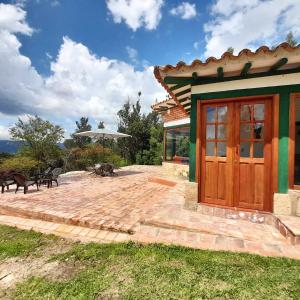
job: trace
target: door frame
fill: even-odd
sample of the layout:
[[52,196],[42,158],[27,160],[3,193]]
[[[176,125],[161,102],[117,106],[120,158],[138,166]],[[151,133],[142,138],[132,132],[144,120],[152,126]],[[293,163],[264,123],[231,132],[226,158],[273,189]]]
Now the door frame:
[[[270,205],[270,211],[273,211],[273,199],[274,193],[278,192],[278,162],[279,140],[279,112],[280,98],[279,94],[269,94],[267,95],[260,95],[239,97],[221,98],[217,98],[209,100],[201,99],[197,99],[197,119],[196,142],[196,181],[198,184],[198,202],[201,203],[201,194],[202,176],[201,171],[202,145],[201,134],[202,130],[201,126],[202,122],[201,117],[202,112],[202,108],[204,104],[210,104],[243,101],[247,101],[263,99],[271,99],[272,107],[272,118],[271,122],[272,126],[272,137],[271,150],[272,154],[271,163],[272,167],[271,171],[271,177],[270,194],[272,198]],[[211,204],[204,203],[205,205],[209,205],[217,207],[225,207],[221,205]],[[237,209],[247,211],[252,211],[251,209],[239,208]],[[233,208],[235,207],[230,207],[226,206],[226,208]]]
[[300,93],[292,93],[290,97],[289,119],[289,142],[288,146],[289,162],[289,188],[291,189],[300,190],[300,185],[295,185],[294,182],[294,178],[295,158],[295,109],[296,101],[300,101]]

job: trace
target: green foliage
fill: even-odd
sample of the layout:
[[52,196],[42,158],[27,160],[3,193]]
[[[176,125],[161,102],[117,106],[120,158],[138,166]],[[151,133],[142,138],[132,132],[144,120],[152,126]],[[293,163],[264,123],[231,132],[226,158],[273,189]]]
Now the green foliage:
[[27,155],[30,155],[34,159],[41,162],[45,162],[50,159],[59,155],[60,150],[57,144],[58,144],[63,137],[64,130],[59,126],[51,124],[49,121],[44,120],[38,116],[28,116],[28,120],[24,121],[19,118],[17,123],[10,130],[10,134],[14,140],[18,140],[26,142],[25,150],[22,151],[27,151]]
[[[76,136],[75,133],[83,132],[86,131],[90,131],[92,127],[91,126],[88,122],[89,122],[89,119],[86,117],[81,117],[79,121],[76,121],[76,123],[77,129],[76,129],[74,134],[71,135],[71,136],[73,140],[73,146],[71,147],[78,147],[82,148],[88,144],[92,143],[91,142],[91,138],[89,137],[80,136]],[[70,147],[70,143],[72,142],[67,142],[67,148]]]
[[286,41],[290,46],[295,47],[297,45],[297,41],[294,37],[294,36],[292,32],[289,32],[286,37]]
[[0,166],[0,169],[6,170],[7,169],[17,169],[29,177],[29,176],[33,174],[35,170],[41,166],[40,162],[34,159],[27,156],[18,155],[14,155],[16,156],[7,159],[2,162]]
[[91,167],[99,163],[105,163],[105,162],[114,164],[117,167],[119,167],[127,165],[127,162],[118,155],[108,148],[103,148],[103,146],[98,144],[90,144],[82,148],[73,148],[70,152],[66,163],[66,167],[68,171],[73,170],[85,170],[89,167]]
[[0,155],[0,166],[1,164],[4,160],[5,160],[9,158],[11,158],[15,155],[9,153],[1,152]]
[[226,51],[227,52],[231,53],[232,55],[234,52],[234,48],[232,47],[228,47]]
[[139,152],[136,156],[136,162],[137,164],[150,165],[161,165],[163,156],[163,128],[162,124],[157,124],[159,125],[153,126],[151,127],[150,132],[150,146],[149,150],[143,150]]
[[150,149],[151,145],[150,141],[151,137],[151,128],[158,126],[160,124],[160,120],[158,115],[156,112],[152,112],[147,115],[141,113],[141,106],[139,100],[135,104],[131,104],[129,99],[118,113],[119,120],[118,131],[124,133],[131,135],[133,137],[129,138],[119,139],[118,144],[119,150],[122,156],[132,163],[136,163],[136,159],[146,161],[148,156],[150,155],[148,151],[154,151]]
[[188,157],[189,155],[189,138],[185,136],[179,139],[178,142],[176,149],[176,155],[179,156]]
[[104,123],[103,121],[100,121],[98,125],[98,129],[104,129],[105,128]]
[[64,143],[64,147],[67,149],[71,149],[77,147],[76,144],[73,139],[65,139]]

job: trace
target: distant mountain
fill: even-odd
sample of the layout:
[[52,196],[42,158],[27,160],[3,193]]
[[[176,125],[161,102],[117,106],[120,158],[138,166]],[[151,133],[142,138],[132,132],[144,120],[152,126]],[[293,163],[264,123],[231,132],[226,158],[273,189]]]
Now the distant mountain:
[[[15,154],[24,143],[20,141],[2,140],[0,140],[0,153],[6,153]],[[57,145],[63,149],[64,148],[64,144],[63,143],[61,143]]]
[[0,140],[0,153],[8,153],[12,154],[16,153],[23,144],[23,142],[19,141],[4,140]]

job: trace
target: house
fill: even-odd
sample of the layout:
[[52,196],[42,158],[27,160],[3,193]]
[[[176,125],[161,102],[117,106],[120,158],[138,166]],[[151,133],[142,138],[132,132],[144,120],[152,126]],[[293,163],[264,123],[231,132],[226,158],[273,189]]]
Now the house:
[[[165,150],[164,157],[165,163],[188,167],[189,181],[186,185],[186,205],[194,208],[200,204],[217,207],[291,215],[300,214],[300,190],[300,156],[300,45],[292,47],[286,42],[273,49],[263,46],[253,52],[245,48],[236,56],[228,52],[224,53],[220,59],[210,57],[204,63],[197,59],[188,65],[181,61],[175,66],[168,65],[155,67],[154,74],[161,85],[165,88],[169,95],[167,100],[155,104],[151,107],[163,115],[165,131]],[[189,155],[187,155],[184,139],[189,136]]]

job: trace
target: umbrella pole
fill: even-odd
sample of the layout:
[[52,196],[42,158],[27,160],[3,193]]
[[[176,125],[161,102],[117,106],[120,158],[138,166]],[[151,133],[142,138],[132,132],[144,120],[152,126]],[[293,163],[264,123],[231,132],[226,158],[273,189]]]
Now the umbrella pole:
[[102,147],[102,160],[104,163],[104,135],[103,133]]

